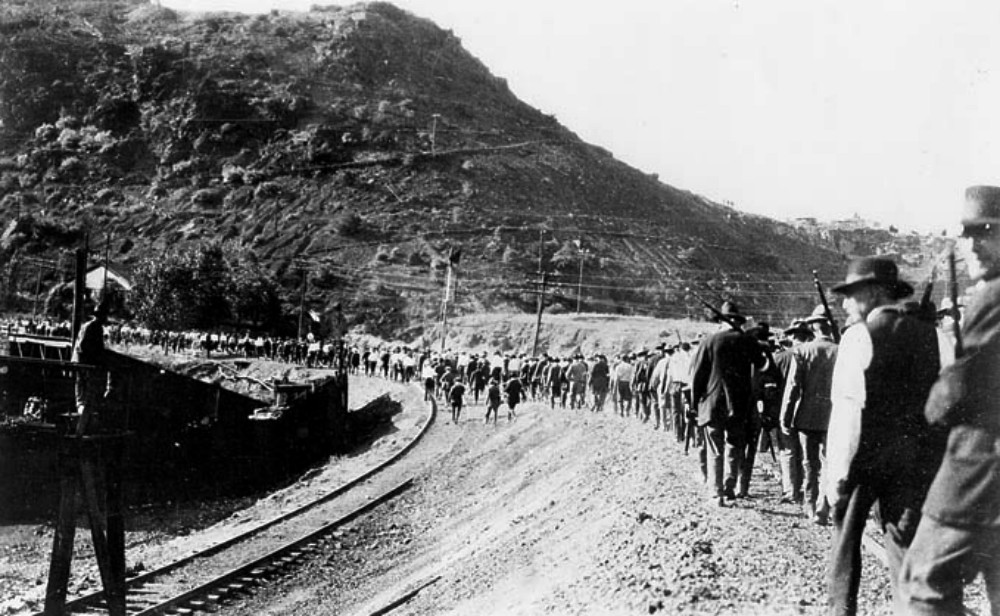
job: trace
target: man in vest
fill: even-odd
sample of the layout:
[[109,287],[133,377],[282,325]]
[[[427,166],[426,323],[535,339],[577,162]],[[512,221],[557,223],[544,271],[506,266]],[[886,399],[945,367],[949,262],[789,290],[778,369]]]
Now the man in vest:
[[843,306],[853,324],[843,335],[832,375],[832,406],[827,445],[828,476],[825,491],[832,506],[834,529],[827,579],[831,614],[856,614],[861,570],[861,542],[869,512],[875,507],[883,533],[894,599],[898,596],[897,576],[904,554],[915,533],[924,496],[943,453],[943,442],[923,418],[923,407],[940,367],[937,337],[932,324],[907,315],[894,304],[913,293],[913,286],[899,279],[896,264],[887,258],[859,258],[849,265],[845,282],[832,289],[845,297]]
[[962,354],[942,373],[932,389],[925,408],[926,419],[949,430],[947,451],[927,495],[917,533],[904,561],[900,584],[905,602],[900,611],[907,614],[966,614],[963,604],[963,584],[982,572],[993,615],[1000,612],[1000,378],[1000,200],[1000,187],[978,186],[967,189],[962,234],[971,241],[971,254],[968,259],[970,278],[983,282],[962,320]]

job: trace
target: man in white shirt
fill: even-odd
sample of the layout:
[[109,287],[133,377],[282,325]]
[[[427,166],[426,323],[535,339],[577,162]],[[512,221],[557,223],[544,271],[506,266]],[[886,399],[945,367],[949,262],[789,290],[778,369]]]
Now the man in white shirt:
[[923,406],[941,367],[937,338],[933,325],[905,313],[893,304],[913,293],[913,287],[899,278],[896,263],[884,258],[859,258],[850,264],[845,282],[832,289],[845,296],[843,306],[853,324],[843,335],[832,377],[832,406],[827,445],[828,476],[825,492],[833,511],[834,532],[827,576],[830,614],[856,614],[861,570],[860,544],[869,513],[875,507],[884,536],[893,597],[898,598],[897,574],[920,517],[920,508],[945,447],[940,432],[931,430],[923,416]]

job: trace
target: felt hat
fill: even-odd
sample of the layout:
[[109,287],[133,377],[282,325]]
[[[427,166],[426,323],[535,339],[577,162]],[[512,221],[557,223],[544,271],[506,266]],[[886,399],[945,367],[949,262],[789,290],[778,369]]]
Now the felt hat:
[[783,330],[784,335],[789,336],[800,334],[807,335],[812,333],[810,329],[807,326],[805,321],[801,319],[796,319],[791,322],[790,327]]
[[820,322],[826,322],[828,321],[825,308],[821,303],[815,307],[810,316],[803,320],[803,323],[810,324]]
[[847,273],[844,282],[831,288],[833,292],[849,296],[863,286],[873,284],[880,285],[888,289],[896,300],[912,295],[914,291],[913,287],[905,281],[899,279],[898,267],[892,260],[878,257],[863,257],[854,260],[849,264]]
[[722,315],[730,320],[744,322],[748,319],[740,312],[739,306],[735,302],[728,300],[721,305],[720,311]]
[[768,323],[761,323],[747,330],[746,333],[760,341],[767,341],[771,336],[770,327]]
[[993,225],[1000,225],[1000,187],[988,186],[973,186],[966,189],[965,195],[966,199],[962,214],[961,224],[965,227],[962,235],[967,235],[971,228],[981,228]]

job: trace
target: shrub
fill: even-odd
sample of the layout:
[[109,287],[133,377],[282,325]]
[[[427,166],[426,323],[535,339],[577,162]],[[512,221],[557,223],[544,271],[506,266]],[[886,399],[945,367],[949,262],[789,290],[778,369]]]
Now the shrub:
[[351,211],[340,214],[334,221],[334,227],[341,236],[349,237],[359,234],[362,230],[364,225],[363,220],[356,212]]

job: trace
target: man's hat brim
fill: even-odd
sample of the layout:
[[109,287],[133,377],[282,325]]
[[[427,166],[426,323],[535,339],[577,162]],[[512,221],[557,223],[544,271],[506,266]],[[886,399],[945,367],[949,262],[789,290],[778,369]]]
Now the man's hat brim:
[[880,280],[874,277],[868,277],[842,283],[832,287],[832,292],[848,296],[852,295],[862,288],[869,285],[878,285],[886,287],[893,292],[895,298],[901,298],[911,296],[914,292],[914,288],[908,282],[901,280],[890,281],[884,280]]
[[796,334],[812,334],[811,330],[803,324],[797,326],[788,328],[783,331],[784,335],[788,336]]

